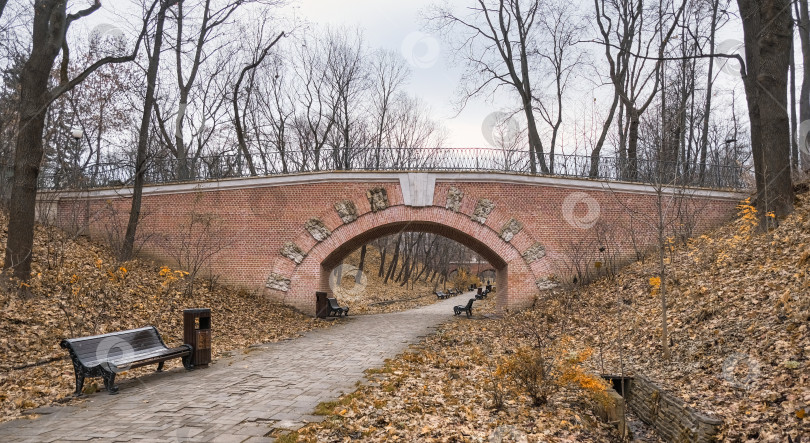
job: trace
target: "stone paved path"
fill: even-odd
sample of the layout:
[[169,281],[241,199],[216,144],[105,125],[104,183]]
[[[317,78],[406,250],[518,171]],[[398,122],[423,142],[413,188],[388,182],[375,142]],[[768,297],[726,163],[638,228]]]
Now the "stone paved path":
[[121,383],[120,395],[111,396],[103,392],[92,395],[89,400],[77,406],[45,408],[51,412],[33,420],[17,420],[0,425],[0,442],[28,441],[35,442],[68,441],[214,441],[218,442],[273,441],[268,435],[275,429],[296,429],[321,417],[311,415],[316,405],[355,390],[357,381],[364,380],[363,370],[382,366],[385,359],[394,357],[452,318],[452,306],[467,301],[469,293],[424,307],[397,313],[349,317],[330,328],[314,330],[299,338],[260,346],[247,353],[220,359],[208,368],[187,372],[181,369],[147,376],[135,381]]

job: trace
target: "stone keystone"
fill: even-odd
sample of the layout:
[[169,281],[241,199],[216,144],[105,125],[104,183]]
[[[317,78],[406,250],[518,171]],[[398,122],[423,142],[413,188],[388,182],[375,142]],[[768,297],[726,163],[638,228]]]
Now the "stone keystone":
[[343,200],[335,203],[334,207],[338,213],[342,221],[346,224],[355,221],[358,217],[357,209],[353,201],[349,200]]
[[266,287],[272,289],[285,292],[289,291],[290,279],[283,276],[274,272],[270,274],[267,280]]
[[474,221],[484,224],[487,218],[490,214],[494,208],[495,204],[491,200],[487,199],[479,199],[477,203],[471,218]]
[[315,217],[308,220],[305,225],[305,229],[311,234],[316,241],[322,241],[326,239],[332,233],[325,225],[321,219]]
[[522,254],[525,261],[529,264],[542,258],[546,255],[545,247],[541,243],[536,242]]
[[297,264],[301,263],[305,257],[306,254],[295,244],[291,242],[286,242],[281,249],[281,255],[291,260]]
[[454,212],[459,212],[462,199],[464,195],[463,191],[455,187],[450,187],[448,191],[446,203],[446,209],[450,209]]
[[513,218],[511,218],[503,227],[501,231],[501,237],[504,241],[508,242],[516,235],[522,230],[523,226],[520,222]]
[[389,202],[386,189],[381,187],[376,187],[367,191],[366,195],[369,201],[372,212],[375,212],[386,209],[389,205]]

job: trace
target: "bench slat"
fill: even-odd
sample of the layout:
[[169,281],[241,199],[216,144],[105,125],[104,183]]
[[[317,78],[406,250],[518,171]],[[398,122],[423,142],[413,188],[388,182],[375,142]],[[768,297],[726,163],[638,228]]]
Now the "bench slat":
[[182,357],[184,366],[191,368],[190,356],[192,351],[191,346],[187,344],[176,348],[168,348],[162,340],[156,328],[151,326],[141,328],[86,337],[61,340],[60,346],[69,350],[76,374],[76,395],[80,395],[85,377],[96,377],[100,376],[104,378],[105,386],[111,394],[117,392],[117,387],[114,386],[115,374],[124,368],[132,368],[158,363],[158,372],[162,369],[164,361],[174,358]]

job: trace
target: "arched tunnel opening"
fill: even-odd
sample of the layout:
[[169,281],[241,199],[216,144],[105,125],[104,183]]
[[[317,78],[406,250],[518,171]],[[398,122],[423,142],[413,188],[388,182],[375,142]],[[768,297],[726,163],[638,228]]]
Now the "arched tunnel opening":
[[433,222],[416,222],[412,221],[382,225],[358,235],[338,247],[321,262],[320,289],[348,305],[353,305],[352,312],[359,313],[385,312],[405,309],[437,301],[436,292],[448,292],[452,287],[462,292],[470,290],[470,284],[483,287],[488,281],[480,278],[479,271],[488,271],[489,283],[495,290],[498,297],[507,295],[507,263],[487,245],[471,235],[451,227]]

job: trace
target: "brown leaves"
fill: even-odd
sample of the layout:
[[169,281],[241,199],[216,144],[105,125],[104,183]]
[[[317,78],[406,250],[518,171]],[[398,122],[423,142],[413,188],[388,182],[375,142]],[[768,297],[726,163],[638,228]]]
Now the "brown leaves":
[[[226,351],[295,336],[322,323],[299,314],[287,307],[269,302],[263,295],[215,285],[199,284],[192,298],[185,295],[180,281],[184,276],[172,270],[161,275],[161,267],[139,259],[117,265],[113,254],[83,238],[74,239],[61,231],[37,226],[33,264],[35,275],[29,282],[28,295],[20,295],[14,286],[5,288],[0,294],[0,387],[0,422],[19,417],[25,410],[56,402],[74,401],[68,397],[74,389],[73,369],[66,351],[59,347],[60,339],[134,328],[151,324],[156,326],[169,346],[182,344],[182,309],[192,307],[208,307],[212,309],[214,358]],[[131,370],[122,380],[153,371],[154,366]],[[167,369],[180,366],[179,360],[167,362]],[[52,251],[60,251],[59,260],[53,258]]]
[[[342,415],[334,414],[322,423],[310,425],[300,431],[304,441],[346,441],[357,438],[367,441],[488,441],[492,438],[503,438],[507,441],[521,441],[521,437],[534,441],[606,441],[612,430],[610,426],[599,422],[590,412],[582,410],[582,399],[576,392],[566,390],[563,395],[556,396],[552,406],[537,408],[531,407],[531,401],[515,389],[501,371],[495,379],[505,393],[501,410],[492,408],[491,382],[498,364],[515,344],[504,321],[483,319],[471,321],[466,319],[445,324],[439,331],[396,359],[389,361],[383,368],[367,371],[369,382],[350,395],[343,397],[331,411],[347,411]],[[478,302],[482,312],[493,312],[494,298]]]

